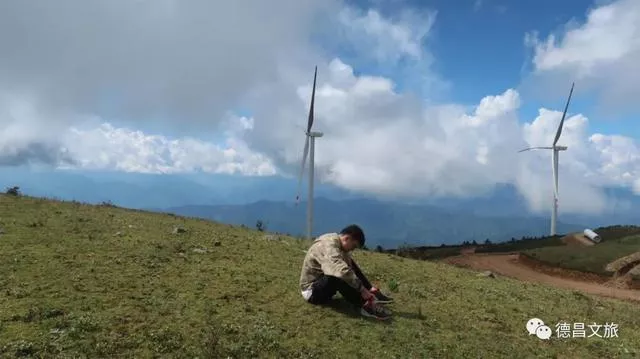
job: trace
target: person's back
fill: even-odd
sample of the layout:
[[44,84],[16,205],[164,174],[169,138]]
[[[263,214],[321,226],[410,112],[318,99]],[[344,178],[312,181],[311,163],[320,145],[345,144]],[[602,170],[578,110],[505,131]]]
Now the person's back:
[[[327,233],[318,237],[308,249],[303,262],[299,283],[302,292],[308,291],[313,283],[324,275],[327,270],[333,272],[348,272],[347,268],[339,262],[335,264],[335,260],[331,261],[326,260],[327,257],[335,257],[339,255],[346,263],[350,258],[347,252],[343,251],[340,244],[340,238],[338,233]],[[360,284],[354,274],[350,277],[352,285],[357,288]]]

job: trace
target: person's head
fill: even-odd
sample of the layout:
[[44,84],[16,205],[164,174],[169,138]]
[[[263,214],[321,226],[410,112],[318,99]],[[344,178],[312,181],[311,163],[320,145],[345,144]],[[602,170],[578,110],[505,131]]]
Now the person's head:
[[339,234],[342,247],[345,251],[351,251],[357,248],[362,248],[365,243],[365,236],[362,230],[359,226],[353,224],[348,226],[341,230]]

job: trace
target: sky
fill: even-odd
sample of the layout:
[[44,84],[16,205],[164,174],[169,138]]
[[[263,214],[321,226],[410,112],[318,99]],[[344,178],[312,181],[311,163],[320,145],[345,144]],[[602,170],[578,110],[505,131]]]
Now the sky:
[[477,195],[499,183],[514,184],[533,211],[547,211],[551,203],[551,155],[548,151],[516,152],[528,146],[551,146],[572,82],[576,85],[559,144],[570,148],[560,154],[560,208],[567,213],[600,213],[610,206],[604,187],[624,187],[640,195],[640,103],[634,100],[640,97],[640,0],[510,2],[503,0],[435,1],[399,0],[269,0],[219,1],[135,0],[93,1],[81,0],[37,1],[7,0],[0,2],[0,148],[0,166],[48,165],[54,168],[149,173],[223,173],[241,176],[296,176],[300,165],[314,66],[318,67],[314,128],[326,134],[316,142],[316,173],[320,182],[373,195],[422,197],[440,195],[467,197]]

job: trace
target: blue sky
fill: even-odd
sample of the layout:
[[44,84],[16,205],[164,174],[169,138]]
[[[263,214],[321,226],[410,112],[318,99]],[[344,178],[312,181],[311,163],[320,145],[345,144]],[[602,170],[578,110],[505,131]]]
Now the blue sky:
[[[584,23],[588,10],[605,1],[596,2],[588,0],[556,1],[550,0],[528,1],[484,0],[446,1],[426,1],[396,0],[385,2],[373,0],[351,2],[364,10],[373,6],[384,14],[393,15],[405,6],[437,11],[436,21],[423,46],[436,58],[432,68],[452,85],[451,90],[439,94],[438,100],[473,105],[488,94],[498,94],[509,88],[519,89],[521,82],[532,70],[531,58],[533,49],[525,47],[525,33],[536,31],[540,38],[562,31],[569,22]],[[600,112],[593,94],[582,91],[578,81],[569,109],[569,114],[581,113],[590,118],[590,131],[606,134],[622,134],[640,139],[640,127],[635,124],[638,113],[621,113]],[[541,97],[534,92],[523,92],[522,105],[520,109],[520,117],[523,122],[531,122],[538,114],[538,108],[545,107],[560,110],[564,107],[571,84],[567,82],[560,92],[565,94],[558,98]],[[359,69],[366,71],[370,64],[360,64]],[[401,85],[404,78],[395,78]]]

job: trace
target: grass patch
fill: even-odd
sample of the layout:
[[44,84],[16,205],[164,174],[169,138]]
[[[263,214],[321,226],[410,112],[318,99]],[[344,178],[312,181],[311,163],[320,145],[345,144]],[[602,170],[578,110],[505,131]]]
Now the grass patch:
[[517,252],[540,248],[558,248],[565,245],[561,240],[562,236],[556,235],[557,236],[552,236],[540,238],[535,238],[519,240],[493,244],[476,249],[476,253],[492,253],[513,252]]
[[640,234],[627,237],[605,241],[593,246],[582,246],[574,245],[559,247],[553,247],[539,248],[523,252],[525,255],[547,264],[563,268],[609,276],[614,274],[605,270],[605,266],[609,263],[621,257],[640,251]]
[[[67,357],[278,358],[378,357],[383,358],[438,357],[464,358],[535,357],[638,357],[640,345],[640,321],[637,304],[595,297],[504,278],[481,278],[475,272],[438,263],[414,260],[383,253],[360,251],[353,255],[373,282],[390,293],[398,300],[392,307],[395,318],[389,323],[372,322],[358,316],[338,297],[332,306],[316,307],[304,302],[297,288],[300,268],[308,242],[284,236],[268,240],[263,232],[200,220],[112,207],[4,195],[0,197],[0,324],[0,357]],[[544,342],[526,333],[525,324],[532,317],[541,318],[551,326],[559,322],[618,323],[619,338],[552,339]]]
[[394,254],[402,257],[420,260],[435,260],[458,255],[460,254],[461,246],[430,247],[414,247],[404,246],[397,249],[389,250],[385,252],[387,253]]
[[495,253],[518,252],[536,248],[552,247],[557,246],[564,246],[561,240],[561,236],[551,236],[553,237],[531,238],[526,238],[498,243],[488,243],[444,246],[430,246],[432,247],[421,246],[411,247],[407,246],[403,246],[396,249],[387,250],[384,252],[395,254],[402,257],[423,260],[437,260],[459,255],[462,249],[474,247],[476,253]]

